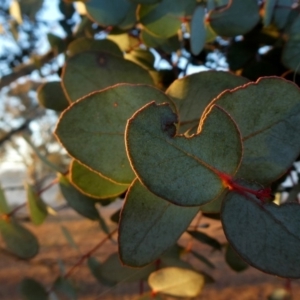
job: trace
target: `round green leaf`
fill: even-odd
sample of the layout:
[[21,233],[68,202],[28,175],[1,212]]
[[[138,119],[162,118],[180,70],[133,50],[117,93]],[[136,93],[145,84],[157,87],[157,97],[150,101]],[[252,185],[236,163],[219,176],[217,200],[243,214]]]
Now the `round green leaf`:
[[175,15],[169,14],[169,10],[165,9],[164,3],[168,2],[168,0],[163,0],[161,3],[152,5],[141,5],[138,7],[137,14],[139,22],[144,26],[145,30],[156,36],[163,38],[168,38],[176,34],[179,29],[180,29],[181,23],[180,19]]
[[29,278],[24,278],[21,283],[20,285],[20,289],[21,295],[23,300],[48,300],[48,294],[44,287],[37,281],[33,279]]
[[299,267],[300,261],[298,250],[300,246],[300,221],[299,217],[300,209],[300,205],[296,203],[285,204],[278,206],[273,203],[262,203],[253,196],[249,194],[243,194],[232,192],[225,198],[223,204],[221,218],[225,234],[230,243],[234,249],[247,263],[264,272],[287,278],[300,278],[300,271]]
[[178,205],[189,206],[197,206],[202,205],[217,198],[225,189],[219,176],[220,172],[233,175],[235,174],[239,166],[242,154],[242,146],[238,129],[232,119],[221,109],[215,106],[214,113],[208,114],[201,132],[189,138],[181,135],[176,136],[176,129],[177,117],[167,104],[157,106],[153,101],[142,108],[129,119],[126,128],[126,147],[133,169],[142,183],[152,192],[158,196]]
[[0,218],[0,232],[5,245],[7,250],[18,257],[22,259],[29,259],[33,257],[38,253],[39,249],[39,245],[37,240],[35,236],[28,230],[20,224],[15,221],[11,219],[4,220]]
[[150,192],[136,179],[130,187],[127,193],[124,205],[120,215],[119,236],[119,252],[122,262],[126,265],[137,267],[146,265],[156,260],[164,252],[174,244],[189,225],[199,210],[199,207],[181,207],[174,205],[167,201],[158,197]]
[[103,0],[90,0],[85,3],[86,8],[89,18],[102,26],[112,26],[120,24],[126,17],[128,13],[135,4],[131,3],[127,0],[109,0],[111,1]]
[[89,51],[98,51],[107,52],[111,54],[113,54],[120,57],[123,57],[123,54],[118,45],[111,41],[107,39],[96,40],[91,38],[82,37],[75,40],[70,43],[67,50],[68,54],[70,57],[82,52]]
[[135,177],[128,160],[125,149],[124,140],[124,133],[127,119],[137,110],[144,105],[154,99],[161,103],[170,101],[168,97],[161,91],[153,87],[145,85],[138,85],[120,84],[102,91],[91,94],[70,106],[61,116],[55,132],[57,137],[72,157],[88,167],[100,173],[105,177],[119,183],[130,184]]
[[59,175],[59,183],[60,189],[65,199],[70,206],[71,207],[77,212],[81,215],[92,220],[100,220],[100,216],[95,206],[96,203],[95,200],[81,193],[74,187],[72,185],[69,181],[68,178],[61,175]]
[[242,35],[248,32],[253,29],[260,19],[259,10],[259,6],[256,0],[244,0],[242,1],[238,0],[231,0],[228,5],[228,6],[223,9],[211,11],[208,18],[211,26],[216,33],[222,36],[231,37],[231,36]]
[[242,136],[244,151],[241,165],[236,177],[257,181],[263,184],[268,184],[273,181],[282,176],[299,155],[300,149],[300,89],[294,84],[281,78],[273,77],[266,77],[258,80],[257,82],[244,85],[233,90],[224,92],[213,102],[224,109],[234,119],[238,126]]
[[124,184],[118,184],[108,180],[99,174],[84,166],[75,160],[73,160],[70,167],[70,178],[71,182],[81,193],[93,198],[100,199],[105,199],[118,196],[127,190],[128,185]]
[[67,62],[63,70],[62,81],[64,90],[68,96],[69,100],[73,102],[86,95],[94,91],[98,91],[118,83],[137,83],[154,84],[148,72],[139,66],[129,61],[117,56],[103,52],[88,51],[90,52],[86,52],[80,53],[70,58]]
[[182,23],[180,18],[183,17],[195,8],[196,2],[192,0],[185,1],[173,0],[162,0],[160,3],[152,5],[139,5],[137,12],[137,17],[139,21],[144,27],[147,31],[156,36],[164,38],[168,38],[176,34],[180,28]]
[[194,271],[187,269],[172,267],[164,268],[160,270],[154,272],[149,276],[148,283],[153,291],[153,292],[158,293],[162,293],[178,297],[194,297],[198,296],[201,292],[204,286],[205,281],[202,275]]
[[202,50],[205,44],[206,40],[206,29],[204,25],[206,11],[205,13],[205,7],[201,5],[199,5],[194,12],[191,22],[190,27],[191,25],[191,34],[190,39],[191,47],[191,51],[194,55],[198,55]]
[[24,187],[26,188],[27,196],[27,201],[31,220],[35,225],[39,225],[43,223],[46,218],[48,214],[47,207],[46,205],[31,185],[28,184]]
[[179,120],[180,124],[191,124],[196,121],[199,120],[206,106],[215,98],[226,89],[232,89],[248,82],[247,79],[240,76],[233,75],[232,73],[220,71],[209,71],[205,72],[199,72],[174,81],[165,93],[172,98],[176,106],[179,113]]
[[68,107],[70,103],[69,102],[64,93],[61,84],[61,82],[57,81],[53,81],[51,82],[47,82],[43,84],[38,88],[37,93],[38,100],[40,105],[46,108],[51,109],[58,111],[62,111]]

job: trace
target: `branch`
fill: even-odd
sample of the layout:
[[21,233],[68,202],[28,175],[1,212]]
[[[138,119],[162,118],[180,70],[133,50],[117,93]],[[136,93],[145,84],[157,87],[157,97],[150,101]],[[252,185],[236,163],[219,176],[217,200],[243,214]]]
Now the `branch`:
[[[0,91],[3,87],[7,86],[21,77],[31,74],[34,71],[39,67],[36,62],[30,62],[32,63],[24,64],[15,68],[13,72],[9,74],[2,77],[0,81]],[[55,52],[51,50],[44,55],[39,57],[38,60],[40,65],[42,66],[48,62],[50,62],[55,56]]]

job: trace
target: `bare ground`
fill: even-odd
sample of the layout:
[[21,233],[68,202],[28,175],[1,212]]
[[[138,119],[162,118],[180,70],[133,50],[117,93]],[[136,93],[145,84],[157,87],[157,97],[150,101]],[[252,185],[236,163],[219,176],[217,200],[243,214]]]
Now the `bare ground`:
[[[105,235],[99,228],[98,224],[80,217],[74,211],[68,210],[61,213],[62,217],[50,217],[43,225],[36,227],[26,224],[38,237],[41,247],[40,252],[31,262],[18,261],[4,254],[0,254],[0,300],[12,300],[21,299],[19,291],[19,284],[24,277],[31,277],[39,281],[49,288],[59,273],[57,260],[62,259],[67,270],[79,260],[79,254],[69,246],[60,229],[61,224],[67,227],[80,247],[80,252],[84,253],[93,248]],[[196,299],[203,300],[264,300],[276,288],[283,288],[285,280],[261,272],[251,268],[241,273],[237,273],[231,270],[224,261],[224,255],[216,251],[211,253],[211,248],[194,241],[193,249],[206,256],[216,265],[216,269],[211,270],[190,256],[186,259],[195,264],[197,269],[207,272],[215,279],[215,283],[206,285],[201,295]],[[139,288],[139,283],[121,283],[112,288],[105,287],[98,283],[90,273],[84,262],[73,274],[72,278],[77,283],[79,300],[94,300],[98,299],[107,300],[129,300],[138,298]],[[211,226],[205,231],[217,238],[220,242],[224,242],[225,238],[219,222],[203,218],[202,223],[210,222]],[[102,262],[112,251],[117,251],[117,245],[111,241],[107,241],[94,255]],[[292,281],[293,300],[300,300],[300,281]],[[185,233],[180,240],[181,245],[186,245],[191,238]],[[113,229],[115,225],[109,222],[109,226]],[[110,215],[109,207],[105,214]]]

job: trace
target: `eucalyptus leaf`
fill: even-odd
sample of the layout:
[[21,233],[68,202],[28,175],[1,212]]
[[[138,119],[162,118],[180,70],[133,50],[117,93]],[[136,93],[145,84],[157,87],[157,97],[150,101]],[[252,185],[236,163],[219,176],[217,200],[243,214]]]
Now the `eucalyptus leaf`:
[[70,179],[72,184],[82,193],[90,197],[97,199],[105,199],[115,197],[121,194],[128,189],[128,184],[121,184],[115,183],[111,181],[81,164],[77,160],[72,160],[70,167]]
[[154,84],[148,72],[139,66],[129,61],[122,58],[106,52],[92,51],[86,51],[73,56],[68,60],[63,69],[62,80],[63,87],[70,101],[73,102],[95,91],[98,91],[121,82],[124,83],[135,83]]
[[0,214],[6,214],[10,212],[10,208],[7,201],[4,191],[4,190],[0,184]]
[[270,25],[271,21],[273,16],[274,10],[277,4],[277,0],[266,0],[264,7],[264,18],[263,16],[264,25],[266,26]]
[[101,266],[100,262],[94,257],[89,257],[87,261],[87,264],[89,269],[92,274],[97,280],[97,281],[106,286],[114,286],[115,284],[114,282],[105,278],[102,273]]
[[200,274],[194,271],[187,269],[172,267],[164,268],[160,270],[154,272],[149,276],[148,283],[154,293],[161,293],[173,296],[180,297],[194,297],[198,296],[201,292],[203,288],[205,282],[204,277]]
[[96,51],[109,52],[107,53],[113,54],[120,57],[123,57],[123,54],[118,45],[111,41],[112,40],[106,39],[96,40],[91,38],[81,37],[71,42],[68,46],[67,52],[70,57],[82,52],[89,51]]
[[99,213],[96,208],[95,206],[96,202],[91,198],[81,193],[74,187],[72,185],[68,179],[68,178],[62,175],[58,175],[60,189],[64,197],[67,202],[76,212],[85,217],[92,220],[99,220],[100,218]]
[[242,147],[239,132],[234,122],[222,109],[215,107],[215,113],[208,114],[201,131],[190,138],[176,134],[177,115],[173,113],[168,104],[157,105],[153,102],[146,105],[136,113],[128,121],[125,135],[127,152],[133,168],[139,179],[152,193],[177,205],[190,206],[199,206],[215,199],[223,192],[225,188],[220,177],[221,173],[234,175],[239,167],[242,153]]
[[126,17],[127,13],[131,10],[131,7],[135,5],[126,0],[112,0],[108,1],[104,0],[88,0],[85,4],[88,16],[95,22],[103,26],[111,26],[120,24]]
[[228,5],[224,9],[216,10],[211,11],[208,17],[209,22],[214,31],[219,35],[229,37],[233,36],[242,35],[248,32],[253,29],[260,19],[259,10],[259,6],[256,0],[242,0],[244,1],[236,0],[231,0]]
[[35,225],[39,225],[43,223],[46,218],[48,214],[47,207],[46,205],[34,189],[34,187],[28,184],[25,187],[27,195],[27,202],[31,220]]
[[37,281],[31,278],[24,278],[20,284],[20,288],[21,296],[23,300],[48,300],[48,294],[42,284],[41,284]]
[[190,26],[191,26],[191,37],[190,35],[191,50],[192,54],[197,55],[201,52],[205,44],[206,40],[206,31],[204,23],[205,19],[205,13],[206,15],[205,7],[201,5],[199,5],[195,10],[193,15],[192,18]]
[[158,197],[151,193],[136,179],[130,187],[127,193],[124,205],[120,215],[119,232],[119,251],[122,262],[126,265],[138,267],[146,265],[152,262],[156,259],[164,252],[172,246],[186,229],[199,211],[199,207],[180,207],[172,204]]
[[96,93],[91,94],[70,106],[70,108],[63,113],[56,128],[55,134],[71,156],[87,167],[98,172],[105,177],[115,182],[122,184],[130,184],[135,177],[126,154],[124,142],[124,131],[127,119],[137,110],[154,99],[159,102],[170,102],[170,98],[154,87],[143,85],[120,84]]
[[78,299],[76,290],[75,289],[73,285],[69,279],[62,277],[58,277],[55,281],[53,285],[53,287],[54,291],[58,293],[59,295],[61,294],[68,297],[69,299],[74,300]]
[[174,81],[165,93],[171,97],[176,106],[179,113],[179,120],[180,124],[191,124],[195,121],[197,122],[208,104],[221,93],[225,90],[235,88],[249,82],[246,78],[241,77],[228,72],[218,71],[207,71],[193,74]]
[[[291,82],[278,77],[268,77],[259,79],[257,82],[249,83],[230,91],[226,91],[213,101],[211,105],[216,104],[221,107],[230,114],[237,124],[242,136],[244,152],[241,165],[236,176],[251,181],[256,181],[262,184],[267,185],[282,176],[299,155],[300,149],[300,90],[296,85]],[[210,107],[206,109],[209,111]]]
[[291,278],[300,278],[300,271],[298,267],[300,260],[299,256],[297,255],[300,244],[300,236],[299,232],[300,220],[298,217],[300,210],[300,205],[297,203],[289,203],[278,206],[273,203],[263,203],[255,197],[247,193],[243,194],[234,192],[230,192],[223,203],[221,218],[225,234],[233,249],[250,265],[264,272],[282,277]]
[[6,248],[9,252],[22,259],[30,259],[34,257],[38,253],[39,249],[39,245],[36,237],[27,229],[12,219],[0,219],[0,232],[1,236]]
[[57,111],[62,111],[68,107],[70,103],[69,102],[64,93],[60,81],[50,81],[52,82],[47,82],[43,84],[39,87],[37,91],[37,95],[39,102],[40,105],[46,108],[51,109]]

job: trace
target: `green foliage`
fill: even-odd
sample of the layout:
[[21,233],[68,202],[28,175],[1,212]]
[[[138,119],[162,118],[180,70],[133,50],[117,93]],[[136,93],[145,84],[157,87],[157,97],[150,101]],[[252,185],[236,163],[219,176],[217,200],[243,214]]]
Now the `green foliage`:
[[[40,106],[61,112],[54,134],[72,160],[67,174],[58,174],[61,191],[68,205],[84,217],[98,222],[107,234],[106,240],[111,239],[113,234],[101,215],[101,206],[110,205],[118,196],[125,197],[122,209],[118,208],[111,218],[118,226],[118,253],[113,253],[101,263],[93,255],[102,242],[80,259],[86,260],[91,273],[102,284],[112,286],[124,281],[148,280],[153,293],[144,295],[140,299],[161,299],[159,293],[180,297],[197,297],[202,291],[206,277],[183,259],[183,248],[175,243],[186,230],[191,238],[222,252],[223,245],[212,236],[188,226],[199,212],[211,218],[220,219],[229,244],[225,245],[225,260],[232,269],[239,272],[250,265],[264,272],[287,278],[300,278],[298,253],[299,241],[299,204],[294,201],[298,193],[299,182],[291,191],[287,204],[273,204],[273,193],[280,192],[280,184],[295,162],[299,161],[300,145],[300,97],[299,82],[300,66],[299,11],[292,0],[265,1],[259,5],[256,0],[209,1],[153,0],[92,0],[81,3],[87,11],[76,30],[67,26],[75,11],[71,1],[59,3],[64,17],[67,38],[63,40],[51,33],[48,37],[54,55],[61,53],[66,58],[59,81],[45,83],[37,90]],[[38,242],[31,233],[11,217],[2,189],[0,199],[0,231],[7,250],[18,257],[26,259],[33,257],[38,251]],[[27,186],[31,221],[37,225],[43,222],[47,214],[46,206],[31,186]],[[65,273],[53,283],[52,289],[72,299],[77,299],[77,293],[68,277],[70,273]],[[196,250],[185,249],[186,255],[192,255],[210,268],[218,267]],[[215,69],[188,75],[190,67],[199,65]],[[79,249],[66,227],[61,228],[71,247]],[[42,161],[58,171],[58,167],[50,163],[30,141],[33,148]],[[12,15],[18,22],[26,14],[31,16],[37,12],[26,12],[20,1],[21,16]],[[27,279],[22,284],[24,291],[33,284],[44,290],[37,282]],[[228,71],[222,71],[221,61],[227,61]],[[16,24],[10,28],[16,38]],[[169,66],[161,69],[161,61]],[[23,297],[34,297],[22,292]]]
[[44,287],[37,281],[33,279],[29,278],[24,278],[21,283],[20,285],[20,289],[21,295],[23,300],[48,300],[48,294]]
[[38,253],[39,249],[39,245],[37,240],[35,236],[27,229],[13,219],[7,218],[9,219],[0,219],[0,233],[3,241],[5,245],[5,249],[10,253],[22,259],[29,259],[34,257]]
[[43,201],[39,196],[31,185],[27,184],[26,187],[27,195],[28,207],[31,220],[35,225],[39,225],[43,223],[48,213],[46,204]]

